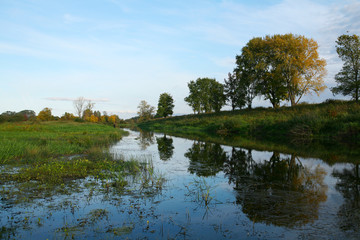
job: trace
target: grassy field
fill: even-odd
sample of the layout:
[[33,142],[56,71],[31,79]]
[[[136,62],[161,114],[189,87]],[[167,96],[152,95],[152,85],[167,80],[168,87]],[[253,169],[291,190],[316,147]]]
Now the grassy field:
[[83,179],[90,176],[101,179],[107,179],[118,186],[123,186],[127,184],[123,180],[126,173],[139,170],[139,164],[135,161],[122,161],[113,157],[106,149],[112,144],[118,141],[126,132],[109,126],[98,124],[66,122],[45,122],[41,123],[27,122],[20,123],[8,123],[0,124],[0,183],[3,184],[11,182],[23,183],[44,184],[45,186],[61,184],[76,179]]
[[65,122],[47,122],[41,123],[24,122],[20,123],[6,123],[0,124],[0,163],[12,164],[18,162],[24,162],[39,161],[64,156],[90,153],[99,148],[107,147],[111,144],[121,139],[122,135],[126,134],[126,132],[105,125],[85,123]]
[[140,128],[147,130],[159,131],[163,132],[193,135],[212,134],[226,136],[238,136],[249,137],[264,140],[287,141],[307,141],[312,140],[345,142],[352,143],[360,143],[360,104],[354,102],[338,101],[330,101],[320,104],[304,104],[293,107],[283,107],[279,109],[264,108],[260,108],[232,111],[225,111],[218,113],[188,115],[163,119],[158,119],[138,124]]

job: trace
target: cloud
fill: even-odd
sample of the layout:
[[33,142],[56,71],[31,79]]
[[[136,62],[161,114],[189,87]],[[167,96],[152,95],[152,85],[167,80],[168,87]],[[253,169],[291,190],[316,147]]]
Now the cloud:
[[[79,99],[77,98],[73,98],[57,97],[48,97],[44,99],[47,99],[45,100],[56,101],[73,101]],[[101,99],[93,98],[83,98],[86,100],[84,101],[100,102],[109,102],[110,100],[106,98],[99,98]]]

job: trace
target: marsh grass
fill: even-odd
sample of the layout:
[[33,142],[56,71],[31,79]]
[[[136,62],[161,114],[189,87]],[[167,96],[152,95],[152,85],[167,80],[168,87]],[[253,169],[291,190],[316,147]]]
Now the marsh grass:
[[131,179],[140,179],[142,188],[150,190],[160,188],[159,179],[154,175],[153,166],[134,158],[125,160],[121,155],[117,156],[109,152],[108,147],[120,139],[126,132],[107,126],[95,124],[68,123],[60,122],[38,123],[27,123],[10,123],[0,124],[0,154],[1,159],[0,178],[2,200],[9,204],[30,203],[34,200],[47,198],[57,195],[68,195],[88,189],[90,197],[95,194],[122,194]]
[[191,196],[195,202],[196,202],[200,205],[205,206],[207,209],[213,201],[215,201],[214,196],[213,190],[214,186],[209,185],[205,179],[206,178],[196,178],[191,182],[185,186],[187,190],[188,191],[187,196]]

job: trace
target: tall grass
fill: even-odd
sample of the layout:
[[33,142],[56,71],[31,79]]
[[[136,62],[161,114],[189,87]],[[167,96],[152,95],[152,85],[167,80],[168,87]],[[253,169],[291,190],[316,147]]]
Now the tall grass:
[[21,161],[29,161],[45,159],[52,157],[56,157],[69,155],[82,154],[89,152],[93,147],[106,147],[119,140],[125,132],[112,127],[98,124],[66,122],[54,122],[36,123],[25,122],[21,123],[6,123],[0,124],[0,163],[13,163]]

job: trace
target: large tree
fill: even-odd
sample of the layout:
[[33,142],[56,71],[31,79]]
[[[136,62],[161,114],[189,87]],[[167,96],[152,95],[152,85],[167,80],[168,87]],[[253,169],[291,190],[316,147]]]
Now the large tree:
[[303,95],[313,92],[318,94],[325,89],[323,79],[326,73],[325,67],[326,63],[325,59],[320,59],[317,51],[318,47],[316,41],[298,35],[288,34],[280,35],[267,36],[263,38],[252,38],[243,49],[241,56],[237,56],[237,70],[244,74],[250,83],[256,85],[251,89],[256,89],[253,96],[259,94],[270,100],[274,108],[278,107],[281,101],[286,99],[290,102],[292,106],[297,104]]
[[360,43],[359,36],[355,35],[341,35],[336,42],[336,50],[339,56],[344,63],[344,64],[341,70],[335,77],[336,83],[337,81],[337,86],[332,88],[331,90],[334,94],[338,94],[349,95],[357,102],[359,101],[360,85],[360,76],[359,72],[360,68]]
[[285,81],[285,85],[287,89],[287,95],[288,101],[290,101],[292,106],[296,105],[305,94],[312,92],[318,94],[326,88],[323,79],[326,74],[326,61],[320,58],[318,52],[318,46],[317,42],[313,40],[300,35],[287,34],[283,35],[266,36],[265,40],[271,49],[271,54],[274,65],[279,75]]
[[155,114],[159,117],[165,117],[173,115],[174,101],[171,95],[167,93],[162,93],[159,98],[158,105],[157,114]]
[[150,119],[153,118],[153,115],[155,111],[155,108],[147,103],[145,100],[142,100],[139,105],[138,108],[139,109],[138,113],[139,117],[139,121],[145,121]]
[[188,83],[189,91],[190,92],[189,96],[184,99],[189,105],[193,109],[194,113],[197,112],[199,113],[204,112],[208,113],[214,111],[218,112],[225,105],[226,99],[224,92],[224,88],[222,84],[218,82],[214,79],[206,78],[199,78],[195,81],[191,81]]
[[265,99],[269,99],[274,108],[280,107],[280,101],[287,99],[286,98],[286,88],[284,82],[279,75],[279,70],[276,66],[276,62],[273,57],[273,48],[262,38],[252,38],[242,50],[242,54],[236,57],[237,66],[235,71],[240,79],[242,79],[241,89],[245,90],[249,89],[251,94],[248,98],[248,105],[250,108],[253,98],[257,95],[262,95]]

